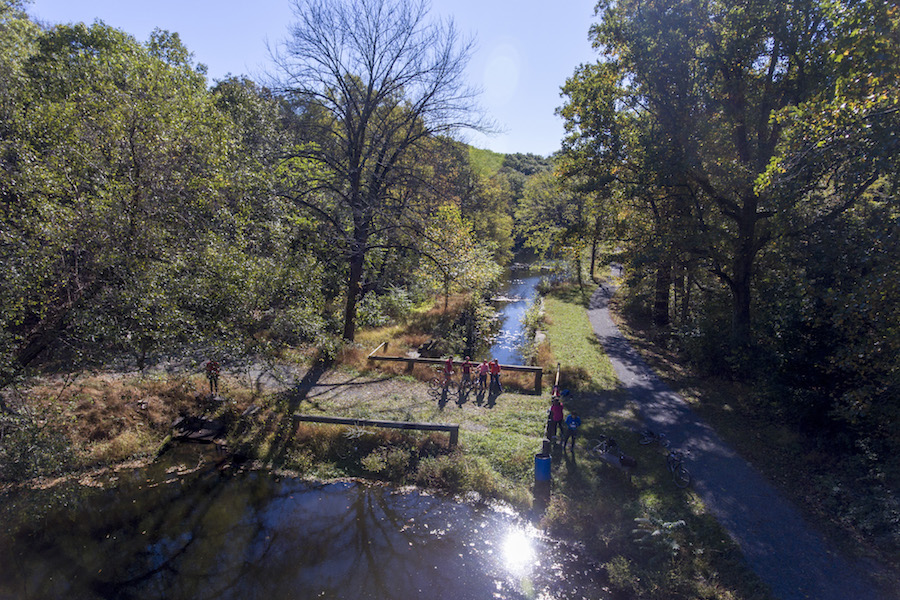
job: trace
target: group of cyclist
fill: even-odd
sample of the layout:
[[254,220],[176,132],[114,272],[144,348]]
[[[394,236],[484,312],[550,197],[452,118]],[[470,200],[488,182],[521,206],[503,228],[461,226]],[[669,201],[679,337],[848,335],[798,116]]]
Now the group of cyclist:
[[560,443],[564,451],[569,445],[574,455],[575,440],[577,436],[578,429],[581,425],[581,419],[575,410],[570,410],[568,416],[564,416],[564,409],[562,403],[562,395],[568,395],[567,389],[560,393],[559,387],[555,385],[551,394],[551,405],[548,411],[546,433],[548,439],[555,443]]
[[[488,375],[490,375],[490,383],[492,387],[495,386],[499,393],[503,391],[500,381],[500,377],[501,367],[497,359],[493,358],[490,362],[485,358],[480,364],[473,363],[468,355],[460,365],[461,373],[461,384],[470,384],[473,382],[472,375],[474,370],[478,377],[477,384],[480,389],[486,388]],[[445,381],[449,382],[454,372],[454,368],[455,364],[452,357],[448,357],[444,364],[443,373]]]

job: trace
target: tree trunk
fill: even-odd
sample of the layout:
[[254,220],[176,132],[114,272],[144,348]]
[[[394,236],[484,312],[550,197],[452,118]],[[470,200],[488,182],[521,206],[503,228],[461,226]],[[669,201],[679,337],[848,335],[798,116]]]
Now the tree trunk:
[[691,291],[693,279],[692,274],[692,268],[690,264],[686,264],[684,268],[683,279],[683,286],[680,305],[681,323],[685,325],[690,322],[691,296]]
[[670,322],[669,311],[670,291],[672,280],[672,268],[671,263],[667,258],[658,263],[656,275],[654,302],[652,314],[654,324],[660,327],[667,327]]
[[746,348],[750,343],[751,337],[751,289],[749,272],[744,274],[736,274],[735,280],[732,286],[733,301],[732,306],[732,345],[734,349]]
[[582,257],[580,249],[575,251],[575,255],[574,266],[577,274],[577,278],[579,289],[583,291],[584,285],[582,271]]
[[731,283],[731,288],[733,297],[732,314],[732,344],[734,349],[746,348],[751,342],[751,285],[753,265],[759,245],[756,228],[758,199],[753,192],[749,192],[745,197],[742,204],[741,217],[738,223],[738,235],[733,264],[733,279]]
[[364,256],[359,250],[351,256],[345,309],[343,338],[347,341],[353,341],[355,337],[357,304],[359,294],[361,277],[362,277]]
[[592,235],[591,262],[590,276],[592,281],[596,282],[595,274],[597,253],[599,242],[601,227],[601,218],[596,215]]

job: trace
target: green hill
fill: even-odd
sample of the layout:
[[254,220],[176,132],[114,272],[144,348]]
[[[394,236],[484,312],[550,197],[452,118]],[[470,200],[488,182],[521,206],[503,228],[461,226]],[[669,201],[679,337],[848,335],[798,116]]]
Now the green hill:
[[484,177],[488,177],[496,173],[503,165],[506,155],[488,150],[469,146],[469,155],[472,166],[476,173]]

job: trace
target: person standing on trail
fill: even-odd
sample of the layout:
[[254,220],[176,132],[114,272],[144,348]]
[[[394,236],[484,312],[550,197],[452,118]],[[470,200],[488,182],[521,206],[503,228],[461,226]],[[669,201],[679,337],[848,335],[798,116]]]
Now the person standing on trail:
[[209,383],[210,395],[218,395],[218,383],[220,371],[220,366],[218,362],[214,360],[209,360],[206,364],[206,373]]
[[487,359],[484,359],[478,369],[478,383],[482,391],[487,385],[487,378],[490,368]]
[[499,377],[500,376],[501,368],[496,358],[494,358],[490,364],[491,386],[496,385],[499,392],[503,392]]
[[447,358],[445,362],[443,371],[444,377],[445,382],[449,382],[453,374],[453,367],[454,365],[452,356]]
[[461,382],[471,382],[471,374],[472,364],[469,356],[465,356],[464,361],[461,366]]
[[565,420],[565,425],[563,428],[562,443],[562,447],[564,451],[569,440],[571,440],[571,449],[574,456],[574,447],[578,428],[581,424],[581,420],[577,413],[573,409]]
[[551,402],[551,406],[548,412],[547,438],[555,442],[557,439],[557,433],[561,426],[563,419],[563,408],[559,396],[554,396]]

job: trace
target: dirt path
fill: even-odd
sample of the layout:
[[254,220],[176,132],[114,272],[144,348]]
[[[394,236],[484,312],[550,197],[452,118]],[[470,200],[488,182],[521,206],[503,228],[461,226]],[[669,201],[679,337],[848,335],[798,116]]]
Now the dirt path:
[[840,557],[785,499],[752,467],[719,438],[717,434],[694,413],[683,399],[666,386],[630,346],[611,319],[608,310],[608,301],[614,289],[605,286],[598,289],[591,300],[588,314],[595,333],[608,354],[618,377],[637,403],[646,426],[667,436],[674,447],[689,451],[688,467],[693,477],[692,485],[705,504],[741,547],[751,567],[771,588],[775,596],[783,600],[817,600],[886,599],[891,597],[879,590],[866,574],[863,566]]

